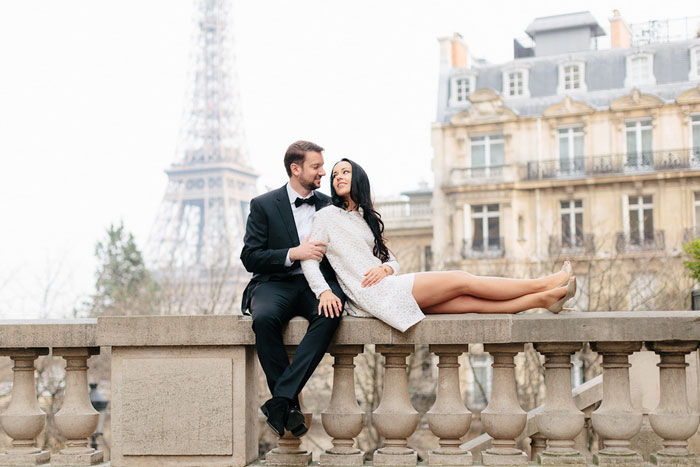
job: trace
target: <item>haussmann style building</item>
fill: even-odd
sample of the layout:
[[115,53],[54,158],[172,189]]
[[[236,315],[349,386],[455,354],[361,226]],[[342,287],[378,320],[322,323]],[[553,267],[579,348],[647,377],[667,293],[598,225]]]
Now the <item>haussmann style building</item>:
[[399,237],[395,244],[400,260],[405,245],[411,248],[410,257],[421,257],[416,266],[431,265],[440,269],[461,269],[480,274],[531,276],[554,271],[565,257],[575,261],[580,293],[577,310],[688,308],[691,283],[684,277],[682,245],[698,235],[700,221],[700,39],[695,32],[682,40],[632,29],[616,10],[609,23],[610,49],[597,48],[598,37],[607,34],[589,11],[534,19],[526,30],[534,45],[526,48],[514,40],[514,60],[496,65],[472,59],[460,34],[440,39],[441,53],[437,119],[432,128],[434,185],[430,221],[411,214],[412,206],[424,212],[425,196],[407,202],[400,214],[394,205],[388,218],[388,237]]

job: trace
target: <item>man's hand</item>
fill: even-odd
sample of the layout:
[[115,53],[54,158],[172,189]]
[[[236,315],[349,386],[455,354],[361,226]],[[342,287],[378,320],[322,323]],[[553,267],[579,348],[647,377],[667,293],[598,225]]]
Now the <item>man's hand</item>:
[[364,274],[364,278],[360,286],[364,288],[374,285],[378,283],[390,274],[389,270],[391,269],[391,266],[381,265],[371,269]]
[[318,314],[320,315],[323,313],[324,316],[330,318],[334,317],[339,317],[342,311],[342,303],[340,299],[329,289],[321,293],[319,299]]
[[325,254],[326,244],[322,242],[309,242],[310,234],[299,246],[291,248],[289,251],[289,257],[290,261],[314,259],[320,262]]

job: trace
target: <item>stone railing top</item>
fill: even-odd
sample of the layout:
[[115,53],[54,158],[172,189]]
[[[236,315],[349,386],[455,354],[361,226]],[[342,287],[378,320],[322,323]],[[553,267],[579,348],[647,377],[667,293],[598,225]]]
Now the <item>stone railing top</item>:
[[[494,315],[431,315],[405,333],[400,333],[377,319],[345,317],[334,339],[334,344],[442,344],[530,342],[647,341],[700,341],[700,311],[654,311],[650,312],[598,312],[550,314]],[[220,345],[252,345],[255,341],[251,318],[246,316],[216,315],[193,315],[189,316],[152,316],[106,317],[95,319],[0,321],[0,348],[124,346]],[[284,335],[285,343],[292,345],[298,344],[307,328],[307,321],[296,317],[290,323]]]
[[66,347],[91,347],[96,346],[97,319],[72,319],[70,320],[0,320],[0,348]]

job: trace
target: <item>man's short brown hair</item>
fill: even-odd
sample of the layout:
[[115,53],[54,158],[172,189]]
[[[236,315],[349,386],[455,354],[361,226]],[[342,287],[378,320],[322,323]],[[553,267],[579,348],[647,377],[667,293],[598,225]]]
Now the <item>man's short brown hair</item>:
[[306,141],[299,140],[293,143],[289,146],[285,154],[284,163],[288,176],[292,176],[291,167],[292,164],[303,165],[306,153],[310,151],[322,153],[324,149],[316,144]]

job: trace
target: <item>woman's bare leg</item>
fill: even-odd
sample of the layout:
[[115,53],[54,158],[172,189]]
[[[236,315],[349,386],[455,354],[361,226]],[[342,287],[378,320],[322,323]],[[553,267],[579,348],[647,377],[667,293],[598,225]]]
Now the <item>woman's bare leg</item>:
[[423,309],[425,314],[444,313],[515,313],[529,309],[539,307],[546,308],[552,305],[562,298],[566,293],[566,287],[560,287],[546,291],[534,293],[507,300],[490,300],[467,295],[463,295],[441,303]]
[[491,300],[507,300],[559,287],[568,277],[567,273],[563,271],[537,279],[515,279],[495,277],[477,276],[461,271],[451,271],[447,272],[424,272],[415,274],[412,292],[414,297],[421,308],[427,308],[440,303],[446,302],[454,298],[464,295]]

